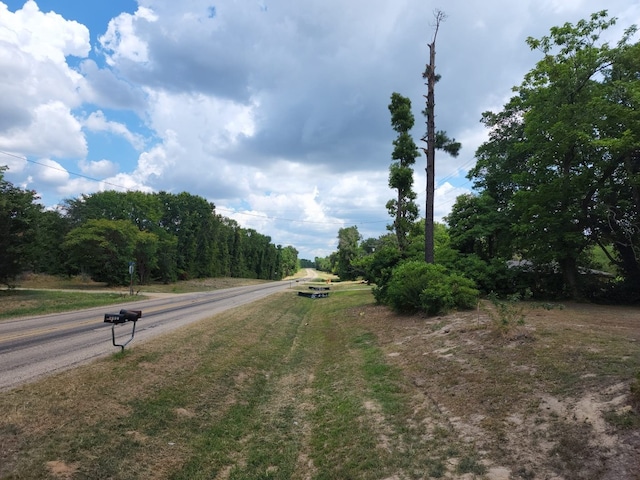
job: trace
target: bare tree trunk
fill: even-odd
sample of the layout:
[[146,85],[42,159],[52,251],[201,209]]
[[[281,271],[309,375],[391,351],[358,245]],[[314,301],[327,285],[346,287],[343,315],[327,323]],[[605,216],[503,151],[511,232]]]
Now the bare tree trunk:
[[437,9],[434,13],[436,21],[435,27],[435,31],[432,43],[428,45],[430,54],[429,62],[423,75],[427,82],[428,91],[426,97],[426,108],[425,112],[427,119],[427,130],[426,135],[422,140],[427,142],[427,148],[422,148],[426,155],[426,201],[425,224],[425,263],[434,263],[434,204],[435,182],[435,120],[434,116],[435,104],[434,93],[436,80],[435,67],[435,44],[440,22],[444,20],[445,14]]
[[427,101],[427,146],[426,155],[427,159],[426,166],[426,199],[425,222],[425,263],[434,263],[434,203],[435,181],[435,126],[434,113],[435,103],[434,99],[435,79],[435,40],[429,45],[430,57],[430,62],[427,68],[427,84],[428,88]]

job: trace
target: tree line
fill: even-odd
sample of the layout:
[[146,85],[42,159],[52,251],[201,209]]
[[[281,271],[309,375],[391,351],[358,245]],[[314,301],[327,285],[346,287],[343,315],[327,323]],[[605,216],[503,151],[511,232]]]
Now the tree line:
[[[549,34],[538,39],[527,38],[528,47],[541,53],[541,58],[528,73],[500,112],[484,112],[481,120],[488,129],[488,139],[476,150],[476,164],[467,175],[474,185],[474,192],[458,197],[445,223],[435,225],[435,263],[451,276],[469,278],[481,292],[622,302],[640,301],[640,42],[632,41],[637,32],[636,26],[628,27],[614,46],[602,40],[603,34],[617,22],[602,10],[586,20],[551,28]],[[408,101],[394,94],[390,107],[394,129],[400,133],[393,158],[397,161],[401,145],[410,162],[395,162],[390,169],[390,187],[396,188],[399,196],[387,205],[394,221],[391,234],[363,240],[354,226],[339,230],[338,251],[324,259],[316,258],[317,267],[331,270],[346,279],[361,276],[377,285],[378,298],[384,302],[387,289],[395,275],[409,286],[412,276],[435,278],[434,272],[405,267],[402,276],[397,270],[405,264],[420,260],[423,220],[415,221],[409,167],[415,151],[406,134],[411,119]],[[398,118],[404,118],[405,125],[399,130]],[[443,296],[450,295],[455,288],[441,292]],[[416,298],[425,292],[413,289]]]
[[38,201],[37,192],[18,188],[6,180],[0,166],[0,282],[8,284],[24,271],[62,275],[84,274],[96,281],[116,285],[129,283],[129,265],[133,265],[137,283],[145,284],[154,281],[171,282],[184,279],[222,276],[278,280],[298,271],[298,252],[293,246],[274,245],[269,237],[251,229],[242,228],[233,220],[216,213],[214,204],[201,197],[184,192],[179,194],[105,191],[66,200],[58,210],[46,210]]

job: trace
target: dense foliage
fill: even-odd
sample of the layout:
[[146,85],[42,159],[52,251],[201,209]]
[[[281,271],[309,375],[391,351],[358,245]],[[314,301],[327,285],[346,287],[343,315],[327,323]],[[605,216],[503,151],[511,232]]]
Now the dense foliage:
[[640,86],[640,43],[629,44],[636,27],[629,28],[615,47],[600,41],[601,33],[615,23],[604,11],[592,15],[590,20],[552,28],[548,37],[526,40],[530,47],[542,53],[542,58],[529,73],[500,113],[486,112],[482,121],[490,130],[489,139],[476,151],[477,163],[469,175],[479,194],[459,198],[449,218],[452,242],[463,254],[476,256],[487,263],[495,259],[515,260],[531,274],[538,273],[539,288],[547,293],[553,290],[573,298],[602,296],[602,284],[586,274],[592,266],[593,247],[601,248],[617,268],[627,290],[637,292],[640,285]]
[[55,274],[86,274],[96,280],[114,284],[123,284],[129,281],[128,265],[135,264],[136,283],[147,283],[153,280],[169,282],[179,279],[226,276],[276,280],[295,273],[299,267],[296,248],[272,245],[270,238],[251,229],[243,229],[234,221],[216,214],[214,205],[202,198],[184,192],[179,194],[106,191],[67,200],[61,211],[44,211],[35,193],[15,187],[3,178],[0,170],[0,281],[7,283],[24,270]]
[[[337,254],[321,260],[339,274],[360,275],[374,286],[375,299],[400,311],[424,311],[430,314],[473,305],[477,292],[507,295],[530,293],[539,297],[565,297],[628,302],[640,300],[640,110],[640,43],[631,43],[637,27],[628,27],[615,47],[601,41],[601,34],[616,23],[603,10],[580,22],[552,28],[548,36],[527,40],[529,47],[542,53],[542,58],[525,77],[501,112],[484,112],[482,120],[489,130],[489,138],[476,152],[477,165],[469,172],[476,193],[460,196],[446,219],[448,227],[435,224],[435,266],[420,262],[423,238],[415,221],[402,225],[402,236],[386,235],[379,238],[339,244]],[[397,97],[396,112],[407,107]],[[392,176],[399,167],[411,167],[399,164],[391,169]]]
[[397,191],[396,198],[388,201],[386,207],[389,213],[394,219],[393,224],[387,228],[395,232],[400,251],[406,250],[408,242],[408,235],[412,225],[418,217],[419,211],[415,201],[417,196],[413,188],[413,165],[420,154],[418,149],[409,132],[414,127],[414,117],[411,111],[411,100],[397,93],[392,93],[391,102],[388,107],[391,114],[391,125],[398,135],[393,142],[394,149],[392,155],[393,160],[389,169],[389,187]]
[[448,312],[454,309],[467,309],[476,307],[479,293],[472,281],[458,274],[450,274],[443,265],[430,264],[415,260],[403,263],[394,269],[389,282],[384,301],[397,311],[411,313],[419,311],[423,311],[430,315],[434,315]]
[[35,192],[18,188],[4,179],[3,173],[6,168],[0,167],[0,282],[7,283],[15,277],[21,271],[22,265],[33,253],[33,245],[37,232],[35,225],[41,209],[34,203],[37,198]]

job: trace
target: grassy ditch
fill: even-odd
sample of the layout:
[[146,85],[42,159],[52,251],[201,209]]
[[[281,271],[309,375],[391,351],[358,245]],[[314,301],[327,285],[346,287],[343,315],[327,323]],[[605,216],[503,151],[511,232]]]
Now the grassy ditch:
[[[103,284],[79,277],[68,278],[41,274],[25,274],[18,279],[17,284],[20,288],[0,290],[0,321],[11,318],[68,311],[120,303],[125,299],[129,302],[149,298],[144,294],[165,293],[179,294],[213,290],[264,283],[264,280],[233,278],[211,278],[182,281],[171,284],[154,284],[134,287],[134,296],[129,296],[129,287],[115,287],[109,288]],[[301,270],[297,275],[302,276],[305,270]]]
[[562,310],[526,312],[524,333],[511,339],[493,331],[491,319],[476,311],[434,318],[398,316],[375,304],[369,290],[345,288],[332,291],[330,298],[308,299],[288,291],[219,315],[80,368],[0,394],[0,478],[133,479],[326,479],[525,478],[633,478],[638,461],[636,413],[626,404],[630,384],[640,367],[640,312],[630,309],[600,310],[594,307],[570,306]]
[[128,301],[141,300],[145,298],[141,296],[127,297],[120,293],[97,293],[71,292],[47,290],[1,290],[0,295],[0,321],[11,318],[60,312],[120,303],[125,297]]
[[[130,290],[129,285],[110,287],[103,283],[93,281],[83,276],[69,277],[28,273],[20,276],[16,281],[16,286],[25,289],[53,289],[92,292],[108,292],[128,295]],[[143,285],[133,284],[134,294],[141,295],[148,293],[189,293],[265,283],[265,280],[225,277],[184,280],[168,284],[160,283],[152,283]],[[301,270],[295,276],[303,276],[305,271]]]

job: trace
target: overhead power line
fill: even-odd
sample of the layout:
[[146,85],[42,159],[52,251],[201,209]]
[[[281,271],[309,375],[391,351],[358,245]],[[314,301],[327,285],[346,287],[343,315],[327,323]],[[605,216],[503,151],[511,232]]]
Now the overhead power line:
[[0,150],[0,153],[11,157],[23,160],[27,162],[58,171],[65,172],[71,175],[87,179],[93,181],[125,190],[129,190],[128,188],[123,186],[82,174],[70,171],[64,168],[60,168],[33,160],[27,158],[27,157]]
[[[223,212],[227,212],[236,215],[240,215],[261,218],[272,221],[295,222],[306,224],[331,225],[363,225],[389,223],[390,219],[370,221],[357,221],[353,222],[343,221],[319,221],[301,220],[263,215],[246,212],[242,212],[216,206],[216,210]],[[28,162],[45,168],[49,168],[54,170],[68,173],[68,174],[127,191],[131,189],[130,188],[102,179],[97,178],[71,171],[51,165],[29,159],[27,157],[0,150],[1,154]],[[438,188],[445,182],[454,176],[453,175],[449,175],[438,181]],[[465,184],[470,183],[468,180]]]

